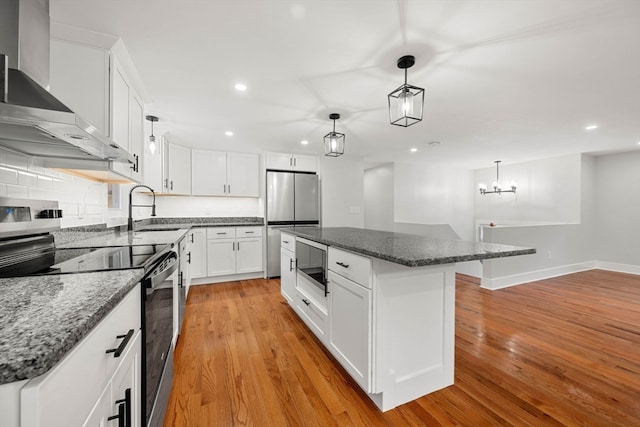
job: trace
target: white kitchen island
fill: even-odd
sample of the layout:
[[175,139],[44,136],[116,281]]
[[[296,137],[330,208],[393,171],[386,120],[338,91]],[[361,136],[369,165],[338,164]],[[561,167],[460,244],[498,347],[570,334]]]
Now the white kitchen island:
[[[455,262],[530,254],[535,253],[535,249],[471,242],[436,240],[414,235],[350,228],[306,228],[283,231],[281,292],[302,320],[383,412],[454,383],[455,292]],[[296,263],[295,239],[327,247],[328,280],[325,293],[309,281],[307,277],[293,268]]]

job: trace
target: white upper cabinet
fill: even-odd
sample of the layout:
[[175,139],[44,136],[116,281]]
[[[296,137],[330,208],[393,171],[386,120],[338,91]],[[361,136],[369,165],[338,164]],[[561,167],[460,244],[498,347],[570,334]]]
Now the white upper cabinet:
[[270,153],[265,153],[265,159],[266,169],[286,170],[310,172],[317,172],[317,157],[313,156],[285,153]]
[[259,197],[259,154],[225,152],[193,149],[192,154],[192,195],[211,196]]
[[111,136],[109,109],[110,101],[110,52],[104,49],[55,39],[51,39],[50,74],[51,92],[75,112],[79,113],[103,134]]
[[226,156],[226,152],[192,149],[191,155],[192,157],[192,194],[203,196],[221,196],[226,195],[227,176]]
[[[114,163],[113,168],[117,173],[134,181],[141,182],[142,178],[143,124],[144,118],[143,103],[130,75],[133,71],[126,67],[119,57],[129,56],[122,42],[118,38],[113,42],[96,46],[53,36],[51,41],[50,78],[51,92],[69,107],[133,156],[135,160],[134,164]],[[66,35],[72,38],[82,39],[82,34]]]
[[163,193],[181,195],[189,195],[191,192],[191,149],[186,147],[165,141],[164,146],[164,168]]

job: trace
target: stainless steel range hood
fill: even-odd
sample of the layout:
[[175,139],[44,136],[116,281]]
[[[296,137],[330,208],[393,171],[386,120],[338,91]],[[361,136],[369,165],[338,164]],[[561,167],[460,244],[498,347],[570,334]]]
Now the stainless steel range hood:
[[95,170],[108,170],[113,162],[134,163],[134,157],[68,108],[45,89],[49,87],[49,60],[50,38],[49,0],[0,0],[0,145],[12,151],[41,159],[45,167],[73,168]]

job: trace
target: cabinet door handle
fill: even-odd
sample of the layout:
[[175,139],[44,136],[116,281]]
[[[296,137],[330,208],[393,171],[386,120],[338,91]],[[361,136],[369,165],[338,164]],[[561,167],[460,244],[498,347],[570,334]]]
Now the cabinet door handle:
[[347,264],[345,264],[341,262],[336,262],[336,264],[345,268],[349,268],[349,265]]
[[118,405],[118,414],[111,416],[106,419],[109,421],[116,420],[117,418],[118,422],[118,427],[127,427],[125,423],[125,404],[123,403]]
[[136,154],[133,155],[135,160],[130,167],[132,170],[132,171],[137,173],[139,170],[139,156]]
[[239,252],[240,248],[239,243],[241,242],[237,242],[237,249]]
[[218,232],[215,234],[220,235],[225,235],[228,233],[226,232]]
[[168,189],[169,187],[169,180],[170,179],[166,178],[164,180],[164,185],[165,189]]
[[188,252],[187,257],[187,263],[190,264],[191,262],[191,252]]
[[106,353],[114,353],[114,358],[120,357],[134,333],[134,329],[130,329],[126,335],[119,335],[115,338],[122,339],[123,339],[119,346],[116,348],[106,350],[105,354]]
[[[131,418],[131,388],[127,388],[125,391],[125,395],[124,399],[120,399],[115,401],[116,404],[124,404],[124,420],[123,427],[132,427]],[[119,410],[119,414],[114,417],[119,418],[119,427],[120,425],[120,407]]]
[[179,279],[178,283],[179,287],[183,287],[183,272],[181,272],[183,271],[179,272]]
[[173,180],[171,180],[170,183],[170,190],[173,190]]
[[230,184],[227,185],[228,189],[228,194],[232,193],[231,192],[231,188]]
[[308,300],[304,299],[301,300],[308,306],[311,304]]
[[288,244],[289,244],[289,241],[283,240],[283,243]]
[[290,259],[290,272],[294,271],[293,270],[293,259]]
[[191,243],[194,243],[194,235],[192,232],[190,237],[191,239]]
[[234,250],[236,250],[236,245],[235,247],[236,243],[237,242],[232,242],[232,250],[236,251]]
[[245,234],[252,234],[256,232],[253,231],[245,231]]

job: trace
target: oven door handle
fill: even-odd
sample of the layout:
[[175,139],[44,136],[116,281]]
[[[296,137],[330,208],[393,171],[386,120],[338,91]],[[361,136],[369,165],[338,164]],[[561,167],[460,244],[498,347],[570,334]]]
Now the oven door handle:
[[[156,290],[161,283],[162,283],[175,272],[178,266],[178,254],[174,251],[170,251],[166,255],[156,262],[154,266],[146,276],[142,280],[146,289],[152,293]],[[159,268],[164,265],[164,269],[159,270]]]

